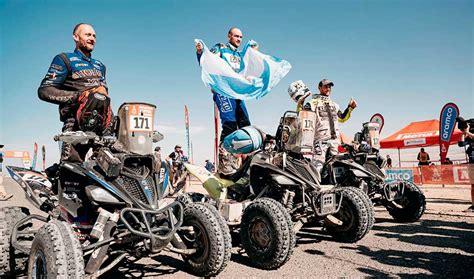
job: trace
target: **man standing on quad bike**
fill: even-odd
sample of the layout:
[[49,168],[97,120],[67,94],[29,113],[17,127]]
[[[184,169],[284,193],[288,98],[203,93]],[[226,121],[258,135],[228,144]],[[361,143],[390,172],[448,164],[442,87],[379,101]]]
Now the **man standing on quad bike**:
[[[223,96],[213,91],[213,99],[218,109],[222,126],[222,130],[220,138],[219,158],[218,171],[223,174],[228,175],[234,173],[240,164],[239,158],[233,156],[222,148],[222,143],[225,137],[238,129],[251,125],[248,113],[244,101]],[[209,50],[219,56],[230,65],[235,72],[239,72],[243,67],[243,55],[238,49],[241,44],[243,36],[241,30],[233,26],[228,32],[228,44],[219,43]],[[203,51],[203,45],[200,43],[196,43],[196,53],[199,62]],[[251,47],[258,50],[258,44],[256,44]]]
[[[91,25],[84,23],[78,23],[73,30],[73,39],[76,45],[74,52],[70,53],[62,53],[55,56],[47,72],[38,89],[38,95],[41,100],[51,103],[59,105],[60,120],[64,123],[62,130],[63,132],[80,130],[94,130],[98,123],[102,126],[108,127],[111,121],[110,99],[108,97],[108,93],[105,76],[106,74],[106,68],[104,64],[98,60],[91,58],[91,54],[94,48],[96,41],[96,33]],[[69,144],[63,143],[61,156],[61,160],[65,160],[82,161],[89,148],[82,150]],[[100,120],[91,116],[87,108],[92,102],[95,107],[99,103],[103,107],[104,113],[99,113]],[[101,135],[104,129],[101,127],[97,132]]]
[[[314,147],[315,151],[312,160],[318,170],[320,172],[328,155],[332,156],[337,155],[339,143],[339,135],[338,122],[343,123],[347,121],[350,118],[352,110],[357,107],[357,102],[352,98],[343,113],[338,105],[330,98],[333,82],[327,79],[322,79],[319,83],[318,87],[320,94],[313,97],[309,104],[311,110],[316,112],[315,135]],[[297,103],[297,111],[302,110],[305,98],[312,94],[302,81],[297,81],[290,84],[288,91],[290,95]]]

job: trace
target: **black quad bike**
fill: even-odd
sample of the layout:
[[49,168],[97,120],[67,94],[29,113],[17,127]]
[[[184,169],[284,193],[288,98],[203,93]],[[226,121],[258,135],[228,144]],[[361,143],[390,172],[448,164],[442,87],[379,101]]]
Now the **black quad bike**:
[[275,204],[274,208],[284,208],[289,215],[290,221],[293,225],[293,233],[297,232],[306,224],[317,224],[324,227],[336,240],[346,242],[355,242],[363,238],[371,228],[370,221],[373,216],[373,208],[367,196],[356,187],[343,188],[328,184],[321,184],[319,173],[311,163],[303,156],[305,152],[311,151],[314,134],[314,122],[308,132],[304,125],[307,121],[311,121],[310,112],[293,113],[287,112],[282,118],[276,136],[263,135],[263,143],[260,149],[248,155],[241,167],[235,174],[224,178],[217,178],[201,169],[196,176],[196,171],[190,170],[199,180],[199,175],[204,174],[204,178],[200,179],[220,212],[228,222],[232,221],[229,208],[235,204],[242,203],[249,203],[244,211],[240,228],[242,243],[247,252],[258,249],[263,249],[258,240],[259,230],[247,224],[258,223],[252,220],[248,221],[246,216],[254,204],[261,200]]
[[[48,214],[47,217],[30,214],[27,208],[9,207],[0,209],[0,277],[14,276],[21,267],[27,267],[28,278],[97,278],[124,260],[135,261],[167,250],[181,254],[190,272],[198,276],[216,276],[224,269],[230,258],[230,234],[228,228],[218,225],[223,223],[222,217],[205,205],[198,203],[184,208],[180,202],[163,198],[162,178],[154,169],[155,162],[152,154],[153,122],[155,106],[143,103],[125,103],[119,109],[115,127],[117,137],[99,137],[89,132],[67,132],[56,136],[58,140],[76,145],[86,143],[92,147],[93,154],[85,159],[83,163],[63,162],[48,169],[48,180],[40,173],[16,167],[7,167],[13,179],[19,183],[31,203]],[[45,223],[35,231],[31,224],[34,219]]]
[[396,221],[403,222],[414,222],[420,219],[424,212],[426,205],[425,197],[421,189],[415,184],[406,180],[395,180],[387,181],[384,168],[386,164],[386,160],[379,153],[380,146],[379,141],[379,124],[369,122],[363,124],[362,132],[356,133],[354,139],[354,145],[343,144],[343,146],[348,152],[339,155],[329,159],[326,163],[323,169],[323,181],[327,183],[331,183],[342,186],[357,186],[369,196],[374,205],[381,205],[385,207],[389,213]]

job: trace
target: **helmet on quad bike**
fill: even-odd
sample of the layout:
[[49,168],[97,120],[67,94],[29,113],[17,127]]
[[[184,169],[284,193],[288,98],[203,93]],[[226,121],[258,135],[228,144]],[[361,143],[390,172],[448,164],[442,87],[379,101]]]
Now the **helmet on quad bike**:
[[298,80],[293,82],[289,85],[288,92],[289,96],[296,102],[303,96],[309,92],[310,92],[309,88],[306,86],[302,80]]
[[112,112],[110,103],[110,99],[107,95],[105,86],[99,86],[82,92],[78,99],[79,107],[76,113],[76,118],[78,122],[78,125],[81,131],[89,131],[94,132],[100,136],[111,123],[112,119]]
[[229,135],[224,138],[223,145],[225,149],[229,152],[233,154],[245,154],[250,153],[260,148],[263,141],[261,132],[254,127],[248,126],[235,131]]

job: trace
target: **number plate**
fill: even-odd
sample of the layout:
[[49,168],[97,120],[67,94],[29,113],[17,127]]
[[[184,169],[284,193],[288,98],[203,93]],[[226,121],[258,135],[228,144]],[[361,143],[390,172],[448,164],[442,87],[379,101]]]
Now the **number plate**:
[[129,111],[129,115],[130,131],[153,131],[153,110],[149,107],[142,106],[138,105],[134,105],[130,107]]

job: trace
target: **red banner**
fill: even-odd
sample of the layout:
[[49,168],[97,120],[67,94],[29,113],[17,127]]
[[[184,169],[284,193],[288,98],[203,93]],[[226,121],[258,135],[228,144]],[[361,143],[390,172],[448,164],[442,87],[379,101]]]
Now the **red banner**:
[[440,113],[439,132],[439,141],[441,162],[442,164],[445,162],[450,144],[451,139],[455,126],[456,121],[456,117],[459,116],[459,110],[457,106],[453,103],[449,103],[444,105]]

